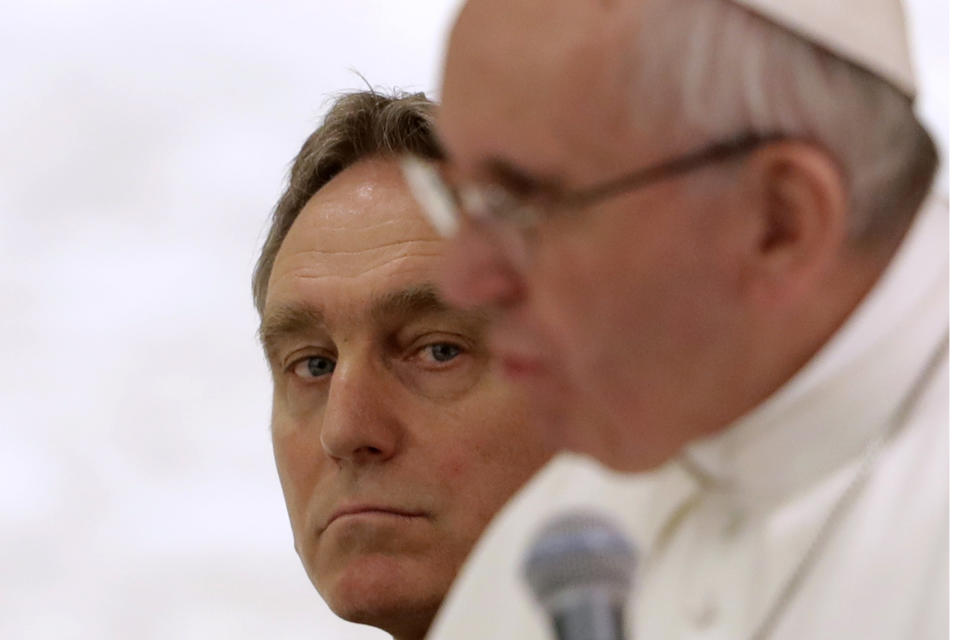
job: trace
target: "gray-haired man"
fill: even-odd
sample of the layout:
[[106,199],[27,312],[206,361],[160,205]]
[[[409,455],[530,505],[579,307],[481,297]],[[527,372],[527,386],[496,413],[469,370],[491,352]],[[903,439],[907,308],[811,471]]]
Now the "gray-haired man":
[[486,314],[450,308],[436,293],[445,242],[420,216],[395,163],[399,154],[412,154],[431,162],[440,156],[432,131],[433,107],[422,95],[389,96],[362,92],[341,96],[295,158],[289,184],[279,202],[254,277],[254,299],[262,320],[260,333],[274,380],[272,428],[274,451],[297,552],[310,579],[332,610],[345,619],[382,628],[399,640],[421,640],[460,565],[485,525],[502,504],[550,455],[543,439],[528,424],[523,398],[494,371],[486,344]]

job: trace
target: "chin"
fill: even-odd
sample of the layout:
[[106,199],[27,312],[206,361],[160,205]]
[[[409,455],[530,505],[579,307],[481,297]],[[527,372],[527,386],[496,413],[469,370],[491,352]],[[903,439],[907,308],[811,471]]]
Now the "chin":
[[377,627],[391,634],[398,640],[418,640],[424,636],[440,605],[451,580],[433,580],[417,571],[392,558],[375,557],[356,560],[318,586],[318,590],[330,609],[338,616],[351,622]]

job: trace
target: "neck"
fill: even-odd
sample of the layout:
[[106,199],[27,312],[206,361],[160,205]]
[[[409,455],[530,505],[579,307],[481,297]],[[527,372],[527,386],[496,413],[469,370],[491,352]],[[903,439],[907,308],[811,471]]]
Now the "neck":
[[754,397],[747,400],[744,413],[785,384],[817,354],[843,325],[875,285],[889,262],[890,256],[886,251],[881,254],[848,252],[806,297],[768,317],[756,327],[755,333],[758,339],[753,341],[758,346],[754,353]]

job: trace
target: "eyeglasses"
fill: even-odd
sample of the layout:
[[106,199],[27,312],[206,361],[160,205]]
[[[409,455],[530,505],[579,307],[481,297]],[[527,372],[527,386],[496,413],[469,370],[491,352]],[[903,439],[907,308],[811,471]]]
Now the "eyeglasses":
[[745,134],[717,143],[656,165],[644,168],[600,184],[576,190],[567,190],[549,187],[540,188],[535,195],[516,193],[502,185],[494,183],[482,184],[471,183],[455,186],[448,183],[435,165],[414,156],[405,156],[400,163],[411,192],[439,234],[449,237],[455,235],[462,221],[467,219],[522,231],[530,229],[552,214],[582,210],[612,197],[746,153],[760,146],[784,138],[780,135]]

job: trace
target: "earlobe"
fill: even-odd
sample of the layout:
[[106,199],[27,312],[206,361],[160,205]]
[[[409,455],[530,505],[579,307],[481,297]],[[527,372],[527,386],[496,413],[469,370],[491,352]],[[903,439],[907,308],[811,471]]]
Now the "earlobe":
[[826,274],[830,265],[837,257],[845,238],[849,212],[846,182],[842,172],[830,154],[818,146],[806,142],[786,141],[769,145],[752,156],[745,169],[752,201],[750,209],[754,217],[757,231],[751,248],[750,288],[754,298],[764,305],[789,306],[802,300]]

